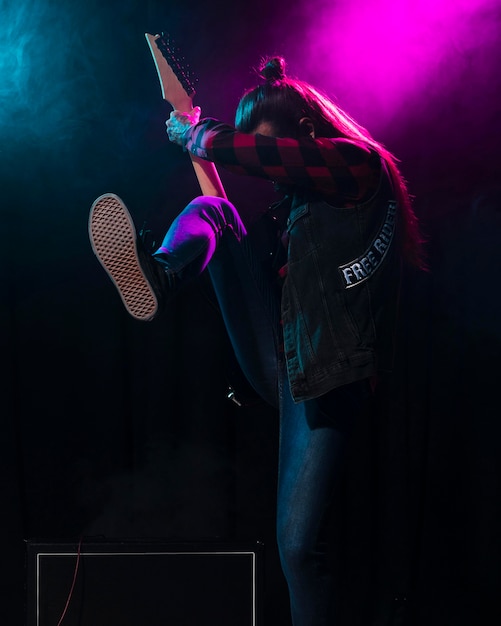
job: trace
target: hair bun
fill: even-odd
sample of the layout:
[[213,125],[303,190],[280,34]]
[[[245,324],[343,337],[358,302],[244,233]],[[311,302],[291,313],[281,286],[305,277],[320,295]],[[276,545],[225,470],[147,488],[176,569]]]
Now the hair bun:
[[281,81],[285,78],[285,70],[286,64],[284,58],[280,57],[269,57],[271,58],[264,59],[261,64],[260,75],[265,79],[267,83],[273,83]]

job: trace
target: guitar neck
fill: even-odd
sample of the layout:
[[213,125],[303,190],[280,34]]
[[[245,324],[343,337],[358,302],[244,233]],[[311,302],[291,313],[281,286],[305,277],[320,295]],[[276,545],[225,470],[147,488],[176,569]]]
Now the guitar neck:
[[[161,37],[158,35],[153,35],[145,33],[146,38],[156,67],[162,91],[162,97],[166,101],[176,110],[186,112],[193,109],[193,104],[192,95],[195,91],[190,86],[184,85],[179,81],[156,42]],[[214,163],[202,159],[190,153],[191,160],[203,195],[227,198],[225,191]]]

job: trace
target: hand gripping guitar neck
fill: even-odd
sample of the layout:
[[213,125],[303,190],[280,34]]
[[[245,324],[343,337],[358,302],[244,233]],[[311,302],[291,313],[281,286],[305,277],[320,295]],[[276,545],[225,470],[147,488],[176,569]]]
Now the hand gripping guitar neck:
[[[173,109],[185,112],[191,111],[193,107],[193,98],[195,94],[194,83],[188,70],[183,67],[169,38],[165,35],[153,35],[145,33],[146,39],[153,57],[161,86],[163,99],[170,103]],[[226,198],[226,194],[214,163],[199,158],[194,155],[190,154],[194,169],[203,194]]]

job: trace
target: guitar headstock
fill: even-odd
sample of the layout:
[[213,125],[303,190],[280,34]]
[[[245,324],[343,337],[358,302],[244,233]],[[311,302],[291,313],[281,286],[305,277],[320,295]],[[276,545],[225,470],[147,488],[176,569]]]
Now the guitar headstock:
[[[165,35],[153,35],[145,33],[146,38],[155,63],[162,91],[163,98],[170,103],[173,108],[182,112],[190,112],[193,108],[193,98],[195,94],[195,85],[196,81],[170,38]],[[191,158],[203,195],[227,198],[214,163],[202,159],[190,153]]]
[[171,104],[173,108],[182,111],[190,111],[193,107],[193,98],[196,92],[195,87],[197,80],[172,40],[167,34],[155,35],[145,33],[156,67],[162,91],[162,97]]

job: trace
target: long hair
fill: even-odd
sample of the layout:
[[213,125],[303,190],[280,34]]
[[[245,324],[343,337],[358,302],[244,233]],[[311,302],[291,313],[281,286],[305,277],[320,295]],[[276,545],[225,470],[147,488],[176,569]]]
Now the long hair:
[[326,95],[306,82],[291,78],[285,75],[285,60],[281,57],[272,57],[263,60],[258,72],[265,82],[245,92],[239,102],[236,113],[235,124],[237,129],[243,132],[252,132],[261,121],[269,121],[275,129],[277,136],[298,138],[305,133],[298,122],[303,118],[309,118],[313,124],[316,137],[343,138],[362,142],[378,153],[386,161],[402,217],[403,231],[401,241],[401,251],[404,258],[412,265],[422,269],[426,268],[423,249],[424,240],[421,234],[417,218],[412,206],[406,182],[399,169],[396,157],[379,142],[374,139],[369,132],[336,104]]

